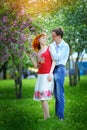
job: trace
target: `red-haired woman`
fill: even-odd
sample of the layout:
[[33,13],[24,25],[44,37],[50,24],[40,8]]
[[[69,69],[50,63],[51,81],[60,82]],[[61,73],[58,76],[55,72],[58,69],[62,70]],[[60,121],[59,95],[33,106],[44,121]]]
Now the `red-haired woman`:
[[38,74],[37,81],[35,87],[34,100],[37,100],[41,101],[43,113],[44,113],[44,119],[46,119],[50,117],[49,110],[49,108],[47,100],[52,99],[53,87],[53,71],[55,66],[55,62],[53,61],[51,56],[49,47],[46,45],[46,41],[47,37],[45,33],[40,33],[42,34],[37,35],[35,39],[33,40],[32,45],[33,49],[37,52],[38,62],[36,63],[30,55],[32,61],[34,64],[34,66],[38,68]]

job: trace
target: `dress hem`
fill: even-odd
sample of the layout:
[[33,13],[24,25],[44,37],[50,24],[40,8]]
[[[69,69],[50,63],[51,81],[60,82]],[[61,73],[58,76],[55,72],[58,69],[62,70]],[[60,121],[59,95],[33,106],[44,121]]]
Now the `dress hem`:
[[47,100],[51,100],[52,98],[53,97],[49,98],[45,98],[39,99],[34,98],[32,99],[36,101]]

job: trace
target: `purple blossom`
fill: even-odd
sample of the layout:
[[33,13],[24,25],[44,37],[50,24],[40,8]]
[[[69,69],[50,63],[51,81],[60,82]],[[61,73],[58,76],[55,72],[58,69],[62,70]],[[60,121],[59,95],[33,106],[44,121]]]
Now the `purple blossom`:
[[2,38],[4,37],[0,36],[0,40],[4,39]]
[[27,22],[23,22],[24,26],[26,23]]
[[[27,40],[32,41],[31,36],[30,36],[27,34],[25,33],[29,33],[25,31],[29,29],[31,30],[35,30],[34,26],[33,28],[32,25],[32,19],[27,17],[26,16],[24,23],[23,21],[23,17],[25,16],[20,17],[20,16],[16,18],[13,22],[11,20],[11,22],[9,21],[8,23],[9,18],[8,20],[8,16],[4,16],[1,22],[3,23],[1,24],[0,25],[0,39],[1,43],[0,44],[2,44],[1,47],[3,48],[0,48],[0,62],[4,62],[8,60],[8,59],[11,54],[15,54],[13,55],[17,57],[22,57],[24,50],[27,50],[23,47],[25,47],[23,43],[27,41]],[[20,14],[22,15],[24,14],[24,10],[22,10]],[[5,23],[4,25],[2,24]]]
[[11,36],[9,39],[9,41],[13,42],[11,43],[16,43],[18,41],[13,37]]
[[3,18],[3,22],[6,23],[7,21],[7,17],[5,15]]
[[22,9],[21,12],[22,16],[25,12],[24,9]]
[[36,29],[33,27],[29,29],[32,31]]
[[32,22],[34,20],[31,18],[29,18],[29,21]]
[[17,21],[15,20],[13,24],[15,26],[17,26]]

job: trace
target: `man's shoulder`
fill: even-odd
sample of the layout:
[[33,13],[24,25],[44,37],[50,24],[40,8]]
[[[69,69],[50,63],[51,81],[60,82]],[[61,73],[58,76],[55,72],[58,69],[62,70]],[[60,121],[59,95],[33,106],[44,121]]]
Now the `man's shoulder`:
[[63,40],[63,45],[69,47],[68,43]]

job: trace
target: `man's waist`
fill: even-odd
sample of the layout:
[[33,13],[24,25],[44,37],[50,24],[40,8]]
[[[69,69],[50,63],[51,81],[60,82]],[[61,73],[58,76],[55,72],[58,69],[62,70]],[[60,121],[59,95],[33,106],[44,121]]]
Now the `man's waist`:
[[61,64],[59,64],[54,67],[56,68],[61,67],[65,67],[65,65]]

